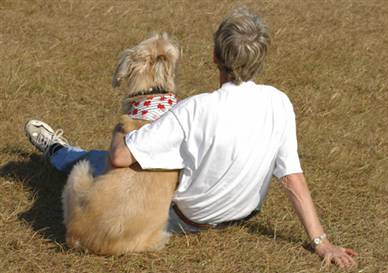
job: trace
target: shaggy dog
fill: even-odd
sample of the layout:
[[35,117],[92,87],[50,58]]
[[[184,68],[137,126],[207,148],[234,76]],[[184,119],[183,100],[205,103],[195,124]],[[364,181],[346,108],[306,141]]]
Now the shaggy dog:
[[[114,169],[107,171],[103,176],[93,177],[91,173],[91,167],[88,161],[82,161],[76,164],[70,174],[65,187],[62,198],[64,213],[64,222],[67,230],[66,235],[66,243],[73,248],[79,248],[103,255],[118,255],[126,253],[160,249],[168,241],[169,235],[166,231],[169,207],[178,182],[178,171],[143,171],[137,163],[127,168]],[[166,34],[155,34],[135,47],[124,51],[119,62],[113,77],[112,85],[116,87],[126,79],[129,96],[123,103],[124,116],[120,119],[121,127],[124,132],[129,132],[158,117],[176,102],[174,94],[175,86],[174,82],[176,63],[179,57],[179,49],[169,38]]]

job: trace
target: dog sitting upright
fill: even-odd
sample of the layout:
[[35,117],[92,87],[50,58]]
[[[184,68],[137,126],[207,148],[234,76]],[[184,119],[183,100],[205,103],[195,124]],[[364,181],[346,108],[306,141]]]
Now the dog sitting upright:
[[[160,249],[168,240],[169,236],[166,230],[169,209],[173,194],[176,188],[178,179],[178,171],[143,171],[137,163],[127,168],[114,169],[107,171],[103,176],[93,177],[91,173],[91,167],[88,161],[80,161],[72,170],[67,181],[63,194],[64,221],[66,228],[66,242],[70,247],[88,250],[98,254],[107,255],[120,255],[126,253]],[[155,34],[135,47],[124,51],[114,74],[112,84],[116,88],[123,80],[127,81],[128,98],[123,101],[123,108],[124,114],[120,120],[122,130],[126,133],[140,127],[145,123],[156,119],[176,103],[174,78],[176,65],[179,55],[179,49],[169,38],[166,34]]]

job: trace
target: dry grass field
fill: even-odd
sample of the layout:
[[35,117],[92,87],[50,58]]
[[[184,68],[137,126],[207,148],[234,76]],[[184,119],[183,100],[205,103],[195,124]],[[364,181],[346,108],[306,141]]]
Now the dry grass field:
[[293,102],[296,109],[301,160],[320,216],[328,234],[334,243],[352,247],[359,253],[358,268],[349,272],[388,272],[388,132],[388,2],[384,0],[218,0],[161,0],[155,1],[137,0],[0,0],[0,256],[0,272],[94,272],[207,272],[257,272],[280,273],[341,272],[333,266],[323,269],[319,258],[303,247],[306,236],[278,183],[274,182],[260,215],[241,226],[184,236],[175,236],[163,251],[118,257],[103,257],[71,251],[65,247],[60,196],[66,177],[52,169],[31,146],[24,135],[23,126],[28,119],[37,118],[64,130],[71,143],[87,148],[107,149],[123,93],[110,88],[111,77],[119,51],[140,41],[153,31],[167,31],[179,40],[183,53],[178,72],[179,93],[182,97],[214,89],[218,86],[216,69],[212,62],[212,34],[225,14],[237,5],[244,4],[260,13],[271,29],[273,40],[264,71],[255,81],[273,85],[287,93]]

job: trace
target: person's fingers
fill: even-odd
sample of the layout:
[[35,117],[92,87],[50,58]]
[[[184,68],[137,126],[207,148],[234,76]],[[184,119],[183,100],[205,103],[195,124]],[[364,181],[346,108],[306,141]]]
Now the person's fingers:
[[345,266],[345,265],[341,257],[334,257],[333,260],[334,263],[341,268],[344,268]]
[[345,249],[340,249],[342,250],[341,252],[343,253],[337,253],[340,255],[336,256],[340,259],[343,266],[348,268],[352,267],[356,267],[357,265],[357,264],[353,258],[352,257],[352,256],[346,253]]
[[345,267],[350,267],[352,266],[351,257],[347,256],[341,256],[340,258]]
[[346,257],[348,261],[350,267],[356,267],[357,265],[356,261],[353,259],[351,255],[347,255]]
[[357,265],[353,258],[351,258],[357,256],[357,253],[351,249],[347,248],[343,248],[341,249],[343,253],[344,261],[345,262],[347,267],[353,267]]
[[351,265],[349,266],[352,267],[357,267],[357,263],[356,262],[352,257],[348,257],[349,260]]
[[328,267],[332,263],[336,265],[341,268],[348,268],[355,267],[357,264],[353,258],[351,258],[357,255],[353,250],[349,249],[342,248],[338,248],[336,251],[329,253],[325,255],[323,260],[322,263],[324,267]]
[[358,255],[355,251],[349,248],[345,248],[344,250],[346,254],[347,254],[352,257],[354,257]]

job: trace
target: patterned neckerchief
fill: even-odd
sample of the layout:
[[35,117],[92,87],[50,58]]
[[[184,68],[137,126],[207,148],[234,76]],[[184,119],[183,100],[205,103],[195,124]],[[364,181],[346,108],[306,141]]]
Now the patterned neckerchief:
[[131,118],[152,121],[159,119],[164,113],[168,111],[177,103],[177,99],[174,93],[168,93],[164,94],[152,95],[131,98],[128,101],[129,107],[128,114]]

